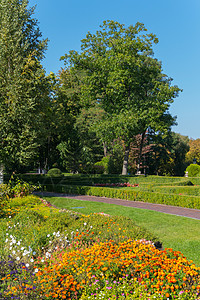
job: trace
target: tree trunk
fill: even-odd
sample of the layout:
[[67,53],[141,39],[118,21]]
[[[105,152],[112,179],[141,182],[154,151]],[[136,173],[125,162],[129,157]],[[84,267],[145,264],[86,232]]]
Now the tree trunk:
[[125,151],[124,158],[123,162],[122,175],[127,175],[128,173],[128,163],[130,148],[130,143],[127,147],[126,145]]
[[141,142],[140,145],[138,157],[137,170],[137,174],[139,174],[140,169],[140,165],[142,156],[143,144],[146,132],[146,129],[142,134]]

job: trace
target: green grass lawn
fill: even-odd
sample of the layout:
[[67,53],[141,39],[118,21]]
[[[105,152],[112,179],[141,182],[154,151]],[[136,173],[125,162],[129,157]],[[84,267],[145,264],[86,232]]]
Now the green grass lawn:
[[87,214],[98,212],[103,212],[115,216],[125,216],[135,221],[135,223],[146,228],[151,232],[157,236],[162,243],[164,248],[173,248],[173,250],[181,251],[185,255],[188,260],[193,260],[196,265],[200,266],[200,221],[188,218],[171,215],[153,211],[135,208],[125,207],[112,204],[108,204],[97,202],[85,201],[65,198],[55,197],[46,197],[46,199],[59,208],[63,208]]

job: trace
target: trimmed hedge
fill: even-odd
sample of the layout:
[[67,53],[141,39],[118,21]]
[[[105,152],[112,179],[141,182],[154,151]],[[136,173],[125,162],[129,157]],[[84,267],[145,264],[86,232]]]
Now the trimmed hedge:
[[[157,190],[157,188],[160,189],[163,187],[163,183],[140,183],[139,185],[140,189],[148,191],[151,191],[152,192]],[[184,180],[182,181],[169,183],[165,183],[164,186],[164,187],[168,188],[167,187],[171,188],[169,187],[177,187],[181,186],[180,187],[184,186],[188,187],[189,185],[189,187],[193,186],[193,183],[189,180]]]
[[[105,174],[99,175],[100,174],[95,175],[77,174],[68,176],[64,176],[61,178],[49,177],[43,174],[20,174],[13,176],[33,184],[39,183],[42,184],[58,184],[91,186],[97,183],[123,183],[128,182],[131,184],[145,184],[162,185],[160,184],[169,185],[185,185],[188,180],[193,182],[193,178],[188,179],[184,177],[176,177],[154,176],[133,176],[111,175],[103,175]],[[5,177],[5,182],[9,180],[10,176],[6,175]],[[199,178],[195,178],[195,183],[193,184],[197,184],[196,181]],[[199,185],[200,183],[200,177],[199,179]]]
[[52,177],[63,177],[64,176],[60,169],[56,168],[53,168],[49,170],[47,174],[47,176]]
[[186,172],[188,172],[188,176],[191,177],[200,177],[200,165],[196,164],[191,164],[186,168]]
[[154,190],[152,191],[161,193],[176,194],[191,195],[196,196],[200,196],[200,188],[198,186],[194,186],[190,187],[184,186],[180,187],[176,186],[164,187],[166,186],[159,187],[157,186],[152,189]]
[[156,192],[151,192],[138,190],[137,188],[133,188],[133,190],[127,190],[104,187],[99,187],[79,186],[57,185],[56,186],[50,185],[44,185],[43,187],[44,191],[63,193],[70,194],[89,195],[103,197],[123,199],[128,200],[135,201],[139,201],[153,203],[184,207],[196,209],[200,209],[200,197],[184,195],[167,194]]
[[[22,180],[31,184],[62,184],[63,182],[64,176],[60,177],[52,177],[42,174],[34,174],[29,175],[23,174],[18,174],[13,176],[15,178],[13,179],[18,179]],[[4,179],[5,183],[9,181],[10,177],[11,176],[7,175],[3,177],[5,178]]]

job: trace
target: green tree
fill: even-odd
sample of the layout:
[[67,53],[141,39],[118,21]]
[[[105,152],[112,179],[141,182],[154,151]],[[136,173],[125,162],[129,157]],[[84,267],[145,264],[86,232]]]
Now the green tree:
[[81,154],[82,149],[78,133],[77,131],[73,129],[71,133],[65,141],[61,141],[57,147],[58,151],[59,150],[63,165],[68,172],[77,173],[75,172],[79,171],[80,164],[80,160]]
[[173,132],[172,133],[172,144],[173,142],[172,149],[174,157],[174,162],[173,175],[178,176],[183,176],[185,172],[185,170],[188,164],[186,159],[186,155],[189,150],[189,140],[188,136],[184,136],[180,134]]
[[153,132],[155,131],[150,131],[148,137],[148,141],[151,146],[151,151],[147,157],[146,155],[146,159],[148,167],[148,173],[150,174],[163,175],[172,175],[172,170],[174,167],[174,155],[172,158],[172,152],[171,154],[172,146],[171,131],[169,130],[166,134],[158,133],[160,134]]
[[0,101],[0,159],[8,169],[20,169],[20,167],[28,164],[35,159],[39,146],[46,140],[46,130],[45,125],[46,113],[49,101],[49,83],[41,64],[47,45],[47,40],[43,40],[38,26],[37,20],[33,18],[34,8],[28,8],[28,0],[0,0]]
[[75,126],[79,133],[81,143],[84,150],[82,152],[83,156],[82,157],[82,167],[86,166],[87,172],[91,172],[93,167],[94,163],[101,160],[103,156],[103,146],[101,141],[97,135],[95,128],[94,123],[98,122],[98,120],[101,120],[103,114],[103,110],[101,110],[95,107],[91,107],[87,109],[85,108],[81,109],[80,113],[77,117],[76,121]]
[[153,58],[153,47],[158,41],[155,35],[146,33],[146,29],[143,24],[138,23],[134,26],[130,26],[126,28],[122,24],[112,21],[104,21],[101,29],[94,34],[88,33],[82,41],[81,52],[71,51],[63,57],[66,65],[73,69],[80,70],[85,72],[84,83],[82,87],[82,97],[86,107],[98,104],[100,108],[105,111],[105,116],[98,125],[103,141],[109,141],[119,138],[123,140],[125,144],[125,150],[122,174],[127,174],[130,145],[134,136],[145,133],[148,127],[152,127],[156,131],[162,131],[167,130],[165,122],[166,118],[170,119],[170,127],[175,120],[170,116],[168,109],[180,90],[178,87],[170,85],[172,80],[162,73],[161,63]]
[[76,119],[80,112],[81,107],[80,102],[80,93],[82,78],[81,72],[73,72],[69,68],[59,70],[57,77],[52,73],[53,85],[53,104],[52,102],[53,117],[51,134],[52,150],[53,148],[56,155],[56,151],[60,158],[55,155],[55,161],[60,163],[62,167],[67,168],[68,172],[75,172],[79,170],[81,151],[81,144],[80,137],[78,131],[75,127]]
[[148,162],[150,175],[151,174],[167,175],[174,176],[183,176],[185,170],[187,166],[186,158],[186,154],[189,149],[189,137],[181,135],[177,133],[169,131],[167,135],[157,134],[153,133],[149,134],[149,143],[151,146],[151,150],[149,154],[146,158]]
[[[57,167],[62,168],[63,166],[63,152],[64,146],[71,144],[72,140],[75,136],[73,132],[74,126],[75,121],[80,109],[79,98],[79,90],[80,88],[79,77],[72,74],[69,70],[61,69],[56,76],[52,71],[49,75],[48,78],[50,85],[51,94],[50,95],[51,100],[48,107],[48,122],[47,126],[48,130],[46,141],[40,148],[39,158],[39,163],[41,168]],[[61,143],[63,144],[59,147],[57,146]],[[62,149],[62,156],[61,153],[59,149]],[[68,142],[70,137],[70,143]]]
[[152,150],[153,152],[152,146],[149,142],[149,135],[147,131],[145,134],[141,135],[140,134],[134,137],[134,139],[130,146],[130,153],[129,166],[130,172],[134,174],[139,170],[142,174],[146,174],[148,171],[148,167],[147,163],[148,159],[151,154]]
[[191,164],[195,158],[196,162],[196,163],[200,165],[200,140],[199,138],[197,139],[190,139],[189,142],[189,149],[186,155],[187,162]]

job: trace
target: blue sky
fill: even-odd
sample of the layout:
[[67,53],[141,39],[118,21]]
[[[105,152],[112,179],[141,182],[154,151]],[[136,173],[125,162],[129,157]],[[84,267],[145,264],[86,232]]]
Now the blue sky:
[[178,85],[183,91],[171,106],[170,111],[173,116],[177,116],[178,126],[173,127],[173,131],[194,139],[200,138],[200,34],[200,0],[98,0],[56,0],[29,0],[29,5],[32,6],[36,5],[35,16],[39,22],[40,29],[44,37],[49,39],[48,49],[43,64],[46,70],[47,74],[51,71],[57,73],[62,66],[62,62],[59,61],[60,57],[70,50],[80,50],[81,41],[89,31],[94,34],[104,20],[113,20],[125,24],[126,26],[133,25],[137,22],[143,22],[149,33],[155,33],[160,42],[154,48],[155,57],[162,62],[163,72],[173,79],[173,85]]

